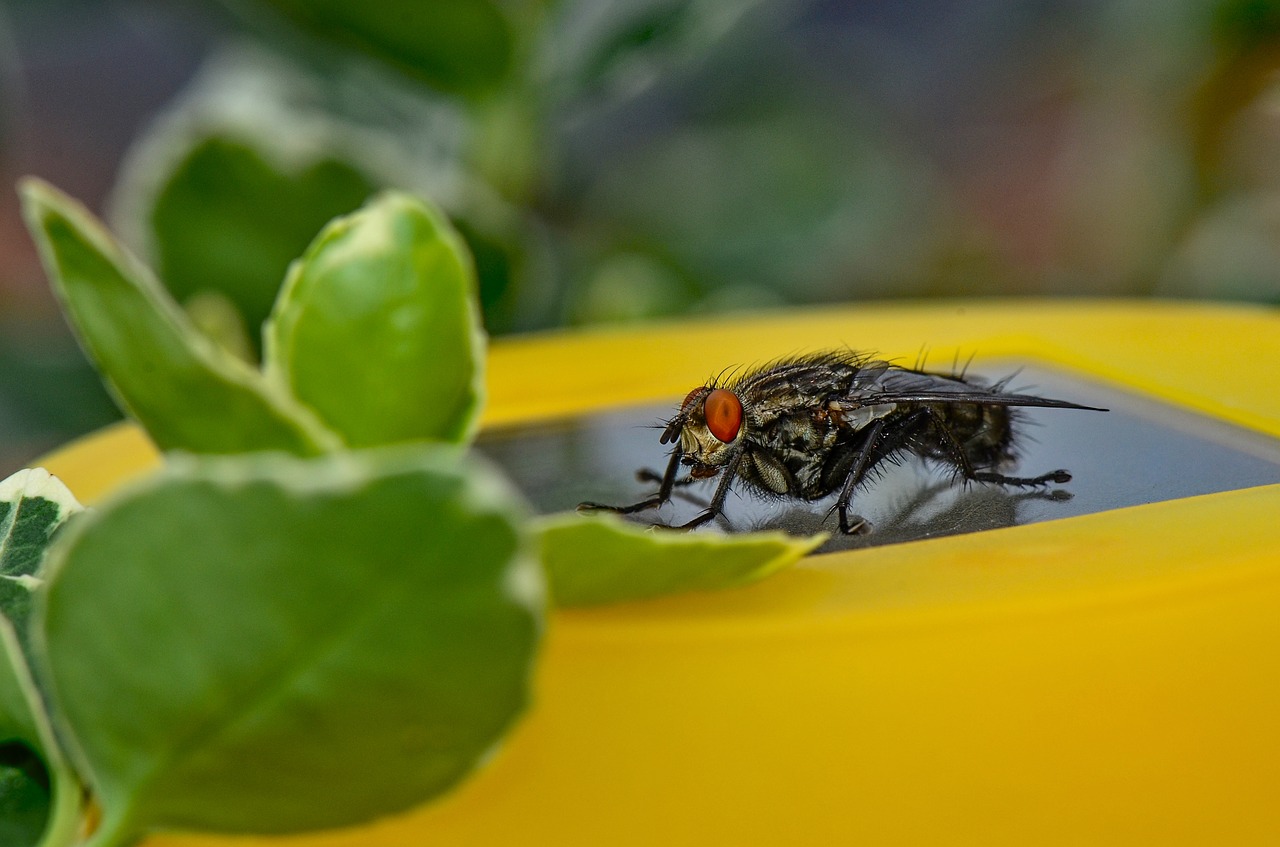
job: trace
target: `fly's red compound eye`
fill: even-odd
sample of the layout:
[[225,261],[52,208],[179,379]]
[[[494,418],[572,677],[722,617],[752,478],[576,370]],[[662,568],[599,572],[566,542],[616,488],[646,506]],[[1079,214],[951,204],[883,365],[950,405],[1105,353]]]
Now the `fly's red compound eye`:
[[742,423],[743,409],[740,400],[733,392],[723,389],[715,389],[708,394],[704,402],[705,419],[709,430],[720,442],[730,443],[737,437]]

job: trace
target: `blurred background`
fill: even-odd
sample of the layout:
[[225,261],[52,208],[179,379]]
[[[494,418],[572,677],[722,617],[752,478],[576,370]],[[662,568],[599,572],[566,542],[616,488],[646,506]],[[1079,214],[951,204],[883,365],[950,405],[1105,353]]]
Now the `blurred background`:
[[910,3],[846,0],[365,0],[4,0],[0,13],[0,473],[118,416],[59,316],[17,211],[12,185],[23,174],[38,174],[83,200],[147,260],[203,327],[248,358],[286,267],[329,217],[350,211],[381,186],[427,194],[448,211],[475,253],[487,326],[493,334],[832,301],[972,295],[1159,296],[1280,303],[1280,0],[938,0]]

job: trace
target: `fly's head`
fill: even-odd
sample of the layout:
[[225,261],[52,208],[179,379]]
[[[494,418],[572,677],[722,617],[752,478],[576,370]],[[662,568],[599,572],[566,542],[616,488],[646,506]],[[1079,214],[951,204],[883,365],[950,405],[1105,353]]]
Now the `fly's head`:
[[679,442],[683,464],[690,467],[690,473],[695,478],[708,478],[716,475],[730,460],[744,435],[745,425],[743,406],[737,395],[727,389],[704,386],[693,390],[687,395],[677,415],[668,422],[661,439],[661,443]]

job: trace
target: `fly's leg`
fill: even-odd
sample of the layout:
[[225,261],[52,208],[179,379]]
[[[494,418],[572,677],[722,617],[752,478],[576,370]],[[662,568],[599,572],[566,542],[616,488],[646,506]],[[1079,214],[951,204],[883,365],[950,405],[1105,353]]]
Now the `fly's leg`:
[[864,533],[870,530],[870,524],[863,518],[856,516],[852,523],[849,519],[848,508],[854,490],[875,463],[891,454],[913,428],[925,415],[925,410],[917,410],[889,426],[886,418],[877,419],[871,427],[865,442],[846,479],[835,508],[839,515],[839,526],[842,533],[848,535]]
[[734,455],[725,468],[709,505],[706,509],[690,521],[677,528],[687,530],[695,528],[709,522],[723,513],[723,506],[729,492],[731,483],[736,477],[743,453],[740,451]]
[[975,471],[962,446],[946,422],[945,418],[934,408],[925,406],[925,409],[952,450],[956,463],[965,479],[1016,487],[1032,487],[1045,485],[1051,483],[1061,484],[1071,481],[1071,475],[1066,469],[1059,469],[1034,477],[1015,477],[989,471]]
[[868,521],[855,515],[856,521],[851,524],[849,520],[848,509],[854,489],[864,477],[870,465],[870,458],[882,436],[885,426],[885,418],[880,418],[873,423],[864,443],[846,478],[835,507],[838,513],[840,533],[850,535],[865,532],[869,529]]
[[678,484],[676,475],[679,468],[682,453],[678,448],[672,452],[665,472],[661,478],[659,491],[647,498],[637,503],[624,506],[619,506],[587,502],[578,503],[577,511],[582,512],[607,511],[622,514],[630,514],[659,507],[670,500],[674,487]]
[[1007,486],[1024,487],[1033,487],[1055,483],[1059,484],[1069,482],[1072,478],[1070,473],[1064,469],[1059,469],[1034,477],[1012,477],[993,472],[976,472],[972,478],[977,481],[994,483]]
[[[663,482],[663,476],[652,469],[642,468],[636,472],[637,480],[642,483],[659,483]],[[706,508],[709,504],[705,498],[683,491],[673,491],[672,495],[701,508]],[[679,488],[699,481],[691,475],[675,479],[672,486]]]
[[[642,483],[662,483],[664,480],[664,475],[650,468],[642,468],[636,471],[636,480]],[[698,481],[691,474],[673,480],[673,487],[677,487],[686,486]]]

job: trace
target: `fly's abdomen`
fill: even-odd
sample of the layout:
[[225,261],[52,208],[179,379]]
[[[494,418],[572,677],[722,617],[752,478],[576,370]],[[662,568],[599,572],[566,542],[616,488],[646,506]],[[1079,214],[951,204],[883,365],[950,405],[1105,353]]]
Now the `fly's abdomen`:
[[934,413],[930,420],[930,431],[927,438],[917,440],[917,444],[928,447],[924,452],[931,457],[954,462],[956,458],[953,454],[957,445],[971,466],[978,468],[992,468],[1006,463],[1014,458],[1013,441],[1015,410],[1005,406],[961,403],[963,404],[931,404]]

